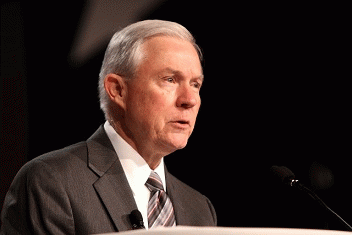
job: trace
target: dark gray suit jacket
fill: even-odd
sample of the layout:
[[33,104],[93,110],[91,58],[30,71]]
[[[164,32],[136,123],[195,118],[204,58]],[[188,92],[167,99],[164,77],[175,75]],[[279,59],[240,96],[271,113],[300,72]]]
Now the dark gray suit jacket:
[[[132,192],[122,167],[111,143],[102,126],[87,141],[81,142],[63,149],[48,153],[32,160],[21,169],[15,178],[6,197],[1,215],[2,221],[2,233],[7,234],[89,234],[130,230],[132,226],[129,220],[128,216],[131,211],[137,208]],[[204,196],[177,179],[166,170],[167,191],[172,201],[174,206],[177,225],[204,226],[216,226],[217,221],[215,211],[210,201]]]

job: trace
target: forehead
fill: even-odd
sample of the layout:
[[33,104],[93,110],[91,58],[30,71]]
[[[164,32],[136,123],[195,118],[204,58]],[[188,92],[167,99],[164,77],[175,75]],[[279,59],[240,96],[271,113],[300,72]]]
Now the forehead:
[[165,70],[167,67],[169,71],[170,70],[186,72],[194,74],[194,76],[202,76],[203,73],[199,56],[197,51],[194,47],[192,43],[181,39],[167,36],[160,36],[149,39],[143,43],[141,49],[142,59],[139,67],[145,67],[149,69]]

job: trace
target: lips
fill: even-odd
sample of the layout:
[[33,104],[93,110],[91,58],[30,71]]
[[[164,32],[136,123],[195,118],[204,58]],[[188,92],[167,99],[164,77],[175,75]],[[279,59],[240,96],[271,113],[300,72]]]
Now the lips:
[[181,120],[174,120],[170,122],[172,124],[177,128],[183,129],[191,127],[190,126],[190,121],[183,119],[179,119]]
[[186,120],[178,120],[174,122],[182,124],[187,124],[189,125],[190,122]]

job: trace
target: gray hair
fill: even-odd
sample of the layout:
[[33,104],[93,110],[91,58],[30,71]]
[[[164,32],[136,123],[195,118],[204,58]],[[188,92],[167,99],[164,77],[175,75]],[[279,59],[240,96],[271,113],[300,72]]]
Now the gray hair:
[[190,32],[186,28],[179,24],[174,22],[158,20],[145,20],[130,25],[115,33],[111,39],[109,44],[106,50],[99,76],[99,89],[100,107],[105,114],[106,120],[109,110],[110,100],[104,88],[104,78],[110,73],[114,73],[129,79],[133,78],[137,67],[142,57],[140,50],[141,45],[148,39],[158,36],[167,36],[179,38],[188,41],[193,44],[198,53],[200,59],[202,62],[202,52],[196,43],[194,38]]

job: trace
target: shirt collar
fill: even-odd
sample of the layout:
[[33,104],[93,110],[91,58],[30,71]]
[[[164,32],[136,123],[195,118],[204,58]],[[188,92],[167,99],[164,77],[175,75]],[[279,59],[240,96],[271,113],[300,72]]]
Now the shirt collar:
[[[145,187],[145,183],[149,177],[151,170],[149,166],[141,155],[126,142],[113,128],[107,120],[104,125],[104,128],[118,156],[130,186],[135,195],[141,188],[141,187]],[[158,167],[154,170],[160,177],[162,181],[165,191],[166,189],[165,171],[163,157]]]

